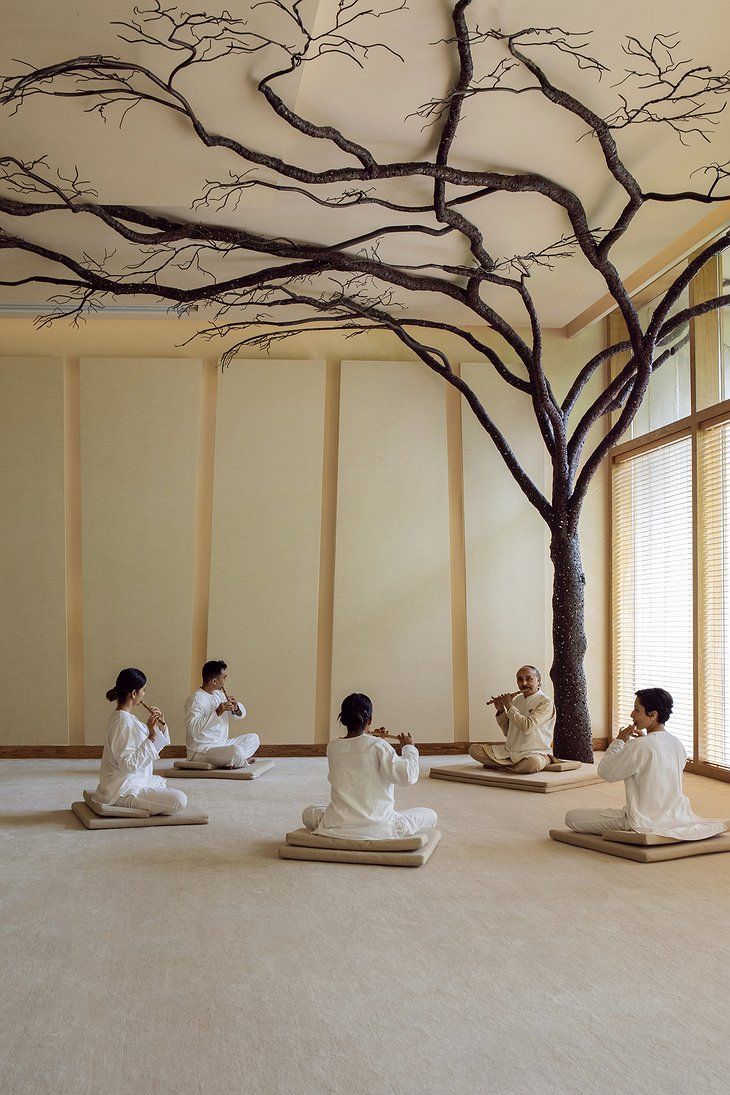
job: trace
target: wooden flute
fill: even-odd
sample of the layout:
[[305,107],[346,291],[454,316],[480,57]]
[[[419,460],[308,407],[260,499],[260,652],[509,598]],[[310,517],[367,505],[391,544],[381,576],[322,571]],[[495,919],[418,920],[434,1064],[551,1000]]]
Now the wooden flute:
[[[144,701],[140,700],[141,705],[151,714],[154,714],[154,711],[152,707],[146,703]],[[162,725],[166,725],[164,718],[161,718]]]
[[225,688],[222,684],[221,689],[225,697],[227,702],[232,702]]
[[369,731],[372,735],[384,740],[397,744],[400,743],[398,735],[393,735],[385,733],[380,733],[376,731]]
[[[509,694],[511,699],[515,698],[517,695],[521,694],[520,690],[510,693]],[[489,701],[485,701],[487,706],[496,703],[496,698],[492,697]]]

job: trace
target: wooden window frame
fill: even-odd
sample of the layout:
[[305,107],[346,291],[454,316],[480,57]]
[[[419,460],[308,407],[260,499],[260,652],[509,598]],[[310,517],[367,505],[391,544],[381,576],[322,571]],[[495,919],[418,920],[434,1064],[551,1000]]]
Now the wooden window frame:
[[[699,511],[698,444],[700,432],[709,426],[730,420],[730,398],[697,408],[699,403],[713,398],[705,369],[698,372],[697,363],[714,355],[718,358],[718,397],[720,378],[720,333],[721,311],[715,311],[690,321],[690,414],[674,422],[616,446],[611,455],[611,468],[615,464],[687,436],[692,438],[692,543],[693,565],[693,667],[694,685],[693,760],[688,762],[685,771],[730,783],[730,768],[699,760],[699,684],[701,668],[699,651],[700,567],[698,515]],[[690,304],[700,303],[717,295],[722,276],[722,254],[714,257],[689,284]],[[613,311],[607,319],[609,345],[626,337],[626,330],[619,312]],[[615,675],[612,642],[610,672],[611,678],[609,742],[613,739],[613,730],[616,720],[613,680]],[[664,288],[660,279],[651,287],[654,291],[642,291],[641,307],[660,295]],[[614,368],[619,369],[629,359],[627,355],[615,360]],[[609,508],[613,508],[613,476],[610,476]],[[611,600],[612,632],[615,625]]]

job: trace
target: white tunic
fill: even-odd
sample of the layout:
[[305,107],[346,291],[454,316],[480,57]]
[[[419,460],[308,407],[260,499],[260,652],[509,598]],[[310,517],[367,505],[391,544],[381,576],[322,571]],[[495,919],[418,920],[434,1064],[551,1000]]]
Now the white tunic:
[[352,839],[393,838],[397,836],[397,814],[394,808],[394,784],[416,784],[419,777],[419,753],[414,745],[404,745],[401,758],[389,743],[370,734],[363,734],[357,737],[338,739],[330,742],[327,748],[329,766],[328,777],[331,787],[331,800],[316,830],[318,834]]
[[501,714],[497,716],[497,721],[506,737],[506,743],[491,744],[491,749],[496,759],[516,762],[533,754],[550,754],[556,717],[554,703],[543,691],[539,690],[528,698],[520,694],[515,697],[509,707]]
[[162,749],[171,742],[166,728],[157,730],[154,741],[149,737],[149,728],[130,711],[115,710],[109,720],[101,764],[99,783],[93,797],[100,804],[113,804],[119,799],[151,787],[166,787],[165,780],[153,774],[153,765]]
[[187,700],[185,706],[186,740],[187,759],[193,759],[198,755],[203,755],[208,748],[227,744],[229,736],[229,718],[242,719],[246,716],[246,708],[239,701],[240,715],[230,712],[224,712],[220,715],[216,714],[216,708],[227,700],[225,695],[220,689],[210,693],[201,688],[196,690]]
[[626,793],[625,818],[630,828],[637,832],[689,840],[703,839],[725,831],[725,820],[703,819],[693,813],[688,798],[682,793],[682,773],[688,757],[679,738],[666,731],[657,731],[624,742],[618,738],[610,744],[597,769],[599,775],[608,782],[624,781]]

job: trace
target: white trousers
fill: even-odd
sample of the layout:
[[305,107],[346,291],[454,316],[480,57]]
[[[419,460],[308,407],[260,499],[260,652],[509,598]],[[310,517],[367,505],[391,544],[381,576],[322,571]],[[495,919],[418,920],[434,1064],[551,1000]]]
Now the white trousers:
[[152,815],[173,815],[185,808],[187,801],[187,796],[183,791],[168,787],[164,784],[164,780],[160,779],[161,786],[149,786],[136,793],[127,795],[118,800],[115,805],[127,808],[146,809]]
[[203,760],[218,767],[227,768],[240,768],[245,766],[249,758],[253,756],[260,746],[260,739],[255,733],[241,735],[233,739],[229,739],[223,744],[216,746],[212,746],[202,752],[196,754],[195,759]]
[[[438,817],[435,811],[429,808],[413,808],[399,812],[394,815],[396,834],[396,838],[400,838],[417,835],[431,831],[438,824]],[[326,809],[326,806],[309,806],[303,811],[302,820],[304,827],[310,831],[314,832],[319,824]]]
[[567,827],[576,832],[600,835],[608,831],[631,831],[631,827],[627,820],[623,809],[574,809],[566,813],[565,820]]

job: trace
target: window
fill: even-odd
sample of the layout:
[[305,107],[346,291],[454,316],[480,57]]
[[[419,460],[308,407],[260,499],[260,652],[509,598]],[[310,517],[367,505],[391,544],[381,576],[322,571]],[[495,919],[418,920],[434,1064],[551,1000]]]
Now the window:
[[[658,345],[656,356],[669,347],[677,347],[677,352],[652,375],[646,395],[634,419],[628,436],[636,438],[688,416],[691,412],[689,323],[670,334],[665,344]],[[640,309],[639,314],[642,329],[647,330],[655,307],[659,303],[655,300]],[[689,293],[686,289],[668,313],[669,318],[689,306]]]
[[[690,770],[730,781],[730,308],[696,316],[685,330],[676,333],[680,351],[652,379],[633,431],[614,451],[612,471],[613,523],[612,545],[613,733],[627,722],[635,689],[651,685],[668,688],[676,702],[668,728],[682,740],[691,760]],[[692,280],[676,307],[692,306],[715,298],[730,287],[730,253],[729,249],[705,264]],[[635,302],[645,326],[650,311],[676,276],[676,267],[647,288]],[[627,332],[619,313],[609,316],[609,341],[624,341]],[[614,376],[627,359],[626,355],[612,364]]]
[[[721,334],[721,366],[722,386],[721,399],[730,399],[730,308],[725,308],[720,312]],[[727,293],[730,289],[730,251],[722,254],[720,266],[721,276],[721,293]]]
[[700,430],[698,443],[700,504],[698,528],[699,538],[699,656],[703,686],[699,691],[699,759],[715,765],[730,766],[730,422],[726,421]]
[[686,436],[629,456],[613,463],[613,689],[614,732],[628,723],[636,689],[644,687],[664,687],[672,694],[675,703],[670,729],[682,741],[690,758],[693,754],[694,704],[692,488],[692,437]]

